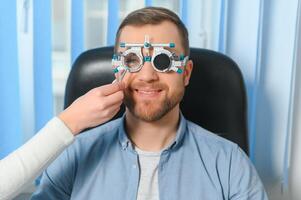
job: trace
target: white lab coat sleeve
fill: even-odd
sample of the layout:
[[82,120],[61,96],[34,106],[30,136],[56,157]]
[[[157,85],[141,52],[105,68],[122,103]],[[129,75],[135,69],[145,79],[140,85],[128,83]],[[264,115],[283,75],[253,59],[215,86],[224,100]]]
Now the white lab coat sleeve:
[[21,192],[23,187],[28,183],[33,181],[62,151],[74,141],[74,137],[70,130],[58,117],[54,117],[32,138],[19,148],[0,161],[0,200],[11,199],[16,196]]

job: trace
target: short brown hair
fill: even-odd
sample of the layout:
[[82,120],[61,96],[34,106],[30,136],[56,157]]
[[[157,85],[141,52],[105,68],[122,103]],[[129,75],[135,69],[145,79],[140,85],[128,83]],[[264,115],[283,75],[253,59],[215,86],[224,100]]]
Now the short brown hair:
[[123,28],[124,27],[128,25],[141,26],[148,24],[159,24],[164,21],[169,21],[176,25],[178,29],[179,33],[181,37],[182,46],[183,46],[185,52],[184,53],[189,56],[190,51],[189,46],[188,32],[187,29],[184,24],[178,16],[173,12],[172,11],[165,8],[159,7],[144,7],[146,8],[139,9],[134,11],[127,15],[120,25],[117,32],[115,42],[115,51],[116,53],[119,38],[122,30]]

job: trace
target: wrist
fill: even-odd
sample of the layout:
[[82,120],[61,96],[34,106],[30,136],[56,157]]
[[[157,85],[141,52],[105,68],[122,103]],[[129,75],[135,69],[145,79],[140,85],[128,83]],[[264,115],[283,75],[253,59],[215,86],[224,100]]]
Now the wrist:
[[58,119],[59,117],[68,128],[75,137],[79,132],[80,134],[81,129],[80,128],[72,116],[69,116],[64,110],[63,112],[59,114]]

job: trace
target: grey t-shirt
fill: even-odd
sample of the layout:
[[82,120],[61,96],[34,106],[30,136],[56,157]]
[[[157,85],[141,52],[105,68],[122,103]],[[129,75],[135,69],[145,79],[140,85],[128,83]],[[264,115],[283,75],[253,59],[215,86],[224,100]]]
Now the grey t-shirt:
[[136,147],[135,148],[136,152],[137,150],[139,160],[140,172],[141,172],[140,177],[138,189],[137,200],[159,200],[158,179],[158,166],[160,158],[161,152],[154,152],[144,151]]

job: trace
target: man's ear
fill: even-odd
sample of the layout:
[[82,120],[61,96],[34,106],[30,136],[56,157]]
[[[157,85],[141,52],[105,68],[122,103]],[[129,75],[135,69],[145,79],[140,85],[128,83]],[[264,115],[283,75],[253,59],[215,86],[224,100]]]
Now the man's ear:
[[184,83],[186,87],[189,83],[189,82],[193,68],[193,64],[192,60],[188,60],[186,66],[184,70]]

